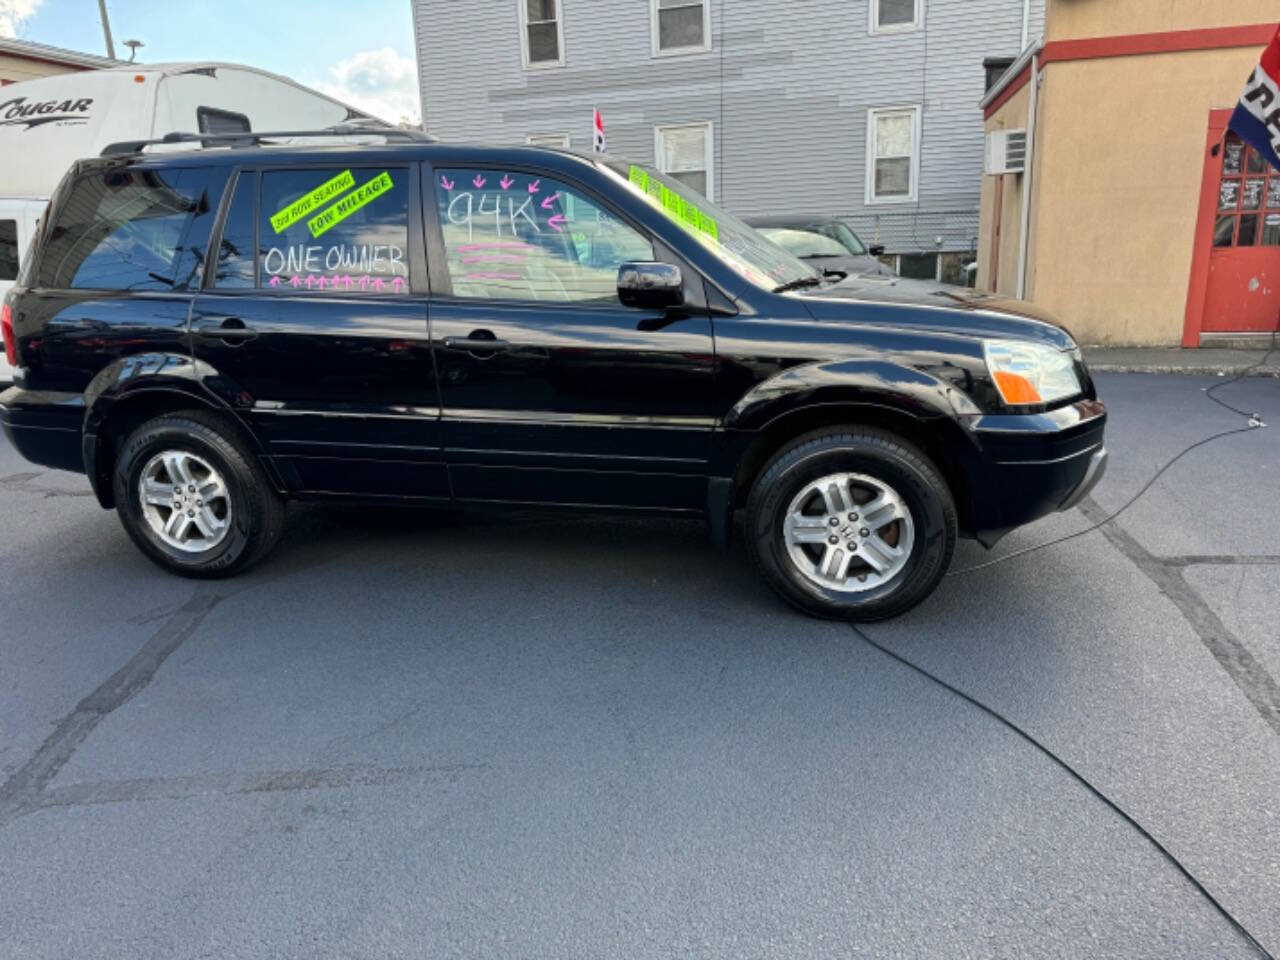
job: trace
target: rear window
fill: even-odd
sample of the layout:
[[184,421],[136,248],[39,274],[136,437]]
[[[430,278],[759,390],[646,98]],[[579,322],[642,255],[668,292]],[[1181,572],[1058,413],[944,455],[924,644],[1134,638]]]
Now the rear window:
[[224,173],[208,168],[167,168],[162,170],[117,167],[80,174],[61,196],[34,269],[33,286],[55,289],[166,291],[197,286]]
[[[261,174],[257,218],[257,286],[278,291],[408,294],[408,169],[400,167],[338,167],[266,171]],[[243,284],[245,273],[227,265],[229,285]],[[238,193],[232,207],[242,210],[246,207]],[[240,248],[249,239],[241,231]],[[241,176],[241,185],[250,184],[252,179]],[[227,235],[235,238],[231,226]]]
[[10,219],[0,219],[0,281],[11,281],[16,279],[18,274],[19,258],[17,235],[17,221]]

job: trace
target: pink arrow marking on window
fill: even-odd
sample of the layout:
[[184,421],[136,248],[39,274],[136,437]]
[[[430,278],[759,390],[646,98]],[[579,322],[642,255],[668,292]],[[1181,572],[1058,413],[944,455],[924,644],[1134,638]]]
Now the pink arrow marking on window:
[[373,285],[375,290],[381,291],[384,285],[383,281],[380,276],[373,279]]
[[540,178],[532,182],[528,186],[528,192],[531,194],[535,194],[539,192],[540,188]]
[[269,285],[274,288],[279,286],[281,281],[279,276],[272,276],[269,282]]
[[401,287],[405,285],[405,281],[399,276],[395,276],[392,281],[393,292],[399,293]]
[[547,219],[547,224],[558,232],[563,232],[563,225],[566,222],[564,216],[557,214]]
[[447,190],[452,190],[455,184],[454,181],[449,181],[443,174],[441,177],[441,185]]
[[311,275],[307,275],[305,281],[306,286],[309,291],[312,287],[313,283],[313,278]]
[[558,198],[558,192],[550,195],[542,201],[541,206],[544,209],[550,209]]
[[370,278],[368,275],[362,275],[360,278],[360,286],[361,290],[365,290],[369,282]]
[[291,277],[289,282],[295,289],[301,286],[302,281],[299,276],[295,275]]
[[516,182],[508,176],[504,174],[500,182],[502,189],[507,190]]
[[473,180],[473,185],[478,189],[483,187],[486,183],[486,179],[481,175],[477,174]]

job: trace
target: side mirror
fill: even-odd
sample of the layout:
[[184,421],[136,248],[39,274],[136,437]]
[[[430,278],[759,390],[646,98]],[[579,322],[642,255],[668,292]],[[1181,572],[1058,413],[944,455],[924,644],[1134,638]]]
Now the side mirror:
[[680,269],[674,265],[658,262],[629,262],[619,265],[617,285],[619,299],[625,306],[646,309],[664,309],[681,306],[684,302],[682,277]]
[[884,255],[885,251],[885,246],[882,244],[874,244],[867,247],[870,256],[877,257]]

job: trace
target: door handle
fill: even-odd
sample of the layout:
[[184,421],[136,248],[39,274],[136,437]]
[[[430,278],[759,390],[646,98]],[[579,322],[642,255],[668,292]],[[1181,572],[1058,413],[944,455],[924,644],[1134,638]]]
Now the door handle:
[[458,349],[470,351],[485,350],[501,350],[510,348],[511,344],[505,340],[487,338],[467,337],[455,337],[451,336],[443,338],[443,345],[449,349]]
[[230,316],[210,319],[196,326],[196,332],[201,336],[220,339],[228,341],[243,341],[251,339],[258,335],[256,331],[246,326],[239,317]]

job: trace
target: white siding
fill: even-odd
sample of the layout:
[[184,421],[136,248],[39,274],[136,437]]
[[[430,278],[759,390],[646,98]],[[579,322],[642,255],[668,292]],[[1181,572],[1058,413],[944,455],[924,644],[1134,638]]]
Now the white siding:
[[[868,0],[712,0],[712,51],[654,59],[650,49],[649,0],[562,0],[565,67],[522,70],[517,6],[513,0],[459,3],[454,0],[414,0],[425,129],[446,139],[521,143],[529,132],[568,130],[576,148],[589,149],[593,106],[602,109],[611,154],[653,162],[654,125],[713,121],[715,132],[716,201],[740,214],[822,213],[846,217],[869,240],[879,239],[896,252],[933,251],[940,235],[945,250],[967,250],[976,239],[982,162],[983,57],[1019,54],[1023,0],[927,0],[924,31],[870,36]],[[919,202],[875,207],[864,206],[867,109],[910,104],[923,106]],[[1043,0],[1034,0],[1038,18],[1042,20]]]

